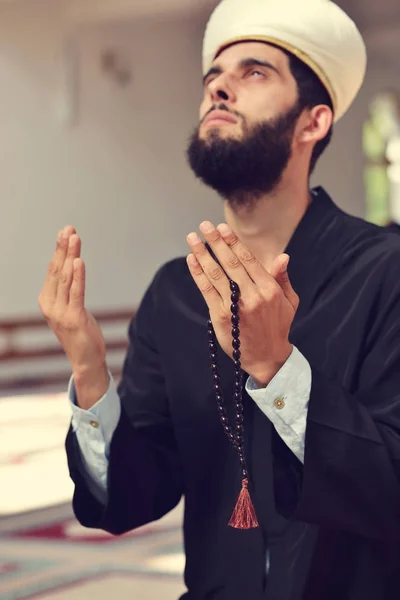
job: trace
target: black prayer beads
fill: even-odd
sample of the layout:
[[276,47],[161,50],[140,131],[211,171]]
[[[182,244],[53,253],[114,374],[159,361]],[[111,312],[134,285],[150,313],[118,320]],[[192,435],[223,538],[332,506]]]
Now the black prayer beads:
[[220,374],[217,351],[218,345],[214,329],[210,318],[208,321],[208,331],[209,347],[214,388],[219,415],[223,428],[229,440],[236,449],[238,454],[242,470],[242,478],[247,479],[248,475],[245,456],[244,443],[243,388],[243,373],[241,368],[240,333],[239,325],[240,321],[239,312],[239,303],[240,293],[239,286],[234,281],[230,280],[231,300],[232,346],[232,357],[234,362],[235,374],[233,397],[235,416],[235,424],[233,429],[230,424],[220,383]]

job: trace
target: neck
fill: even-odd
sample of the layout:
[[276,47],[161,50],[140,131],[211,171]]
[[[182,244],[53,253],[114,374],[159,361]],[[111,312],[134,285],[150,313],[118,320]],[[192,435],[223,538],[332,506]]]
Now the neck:
[[245,202],[241,204],[227,200],[224,206],[226,222],[244,244],[254,255],[264,267],[268,270],[275,258],[285,250],[296,228],[307,210],[311,200],[308,185],[293,185],[282,183],[270,193],[258,198],[247,197]]

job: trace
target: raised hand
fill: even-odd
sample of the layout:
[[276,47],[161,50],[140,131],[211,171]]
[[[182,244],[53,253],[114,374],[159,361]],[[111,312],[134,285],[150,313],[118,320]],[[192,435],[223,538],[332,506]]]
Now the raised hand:
[[[83,261],[80,257],[81,249],[81,241],[74,228],[69,226],[59,232],[55,252],[49,264],[45,281],[39,296],[39,306],[50,327],[57,337],[70,362],[75,379],[80,407],[83,403],[87,408],[99,399],[107,390],[109,379],[106,363],[106,351],[104,338],[100,328],[92,315],[85,309],[85,266]],[[78,388],[82,391],[80,395]]]
[[285,363],[292,351],[292,346],[289,341],[289,334],[292,322],[298,307],[299,300],[290,283],[287,273],[288,256],[284,254],[277,257],[269,272],[263,267],[226,224],[215,227],[210,222],[205,222],[200,225],[201,232],[221,264],[216,263],[197,233],[192,233],[186,238],[192,252],[188,257],[187,262],[192,276],[207,304],[218,341],[223,350],[232,358],[232,344],[229,278],[236,282],[240,289],[240,321],[241,359],[242,367],[259,385],[266,386]]

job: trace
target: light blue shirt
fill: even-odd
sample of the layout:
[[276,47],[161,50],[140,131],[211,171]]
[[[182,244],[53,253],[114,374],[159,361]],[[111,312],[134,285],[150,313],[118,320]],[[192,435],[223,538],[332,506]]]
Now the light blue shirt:
[[[258,388],[251,376],[246,380],[245,390],[274,426],[278,434],[300,461],[304,463],[304,455],[306,424],[312,377],[309,363],[295,346],[292,353],[284,365],[266,388]],[[114,379],[110,373],[110,383],[106,394],[88,410],[84,410],[77,406],[74,382],[72,376],[69,384],[68,393],[72,409],[72,426],[77,438],[88,475],[88,483],[92,492],[101,503],[105,504],[107,499],[107,477],[109,450],[112,437],[118,423],[121,411],[120,401]]]

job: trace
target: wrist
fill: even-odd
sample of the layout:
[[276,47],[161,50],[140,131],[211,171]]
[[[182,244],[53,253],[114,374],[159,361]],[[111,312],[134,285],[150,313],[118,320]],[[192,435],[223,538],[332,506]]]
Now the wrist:
[[110,384],[110,378],[106,364],[96,368],[77,368],[73,369],[73,375],[76,393],[76,398],[78,406],[84,410],[88,410],[102,398],[106,393]]
[[251,376],[258,388],[266,388],[269,384],[283,367],[292,353],[294,347],[290,344],[287,349],[283,354],[283,358],[277,361],[269,361],[249,371],[249,375]]

